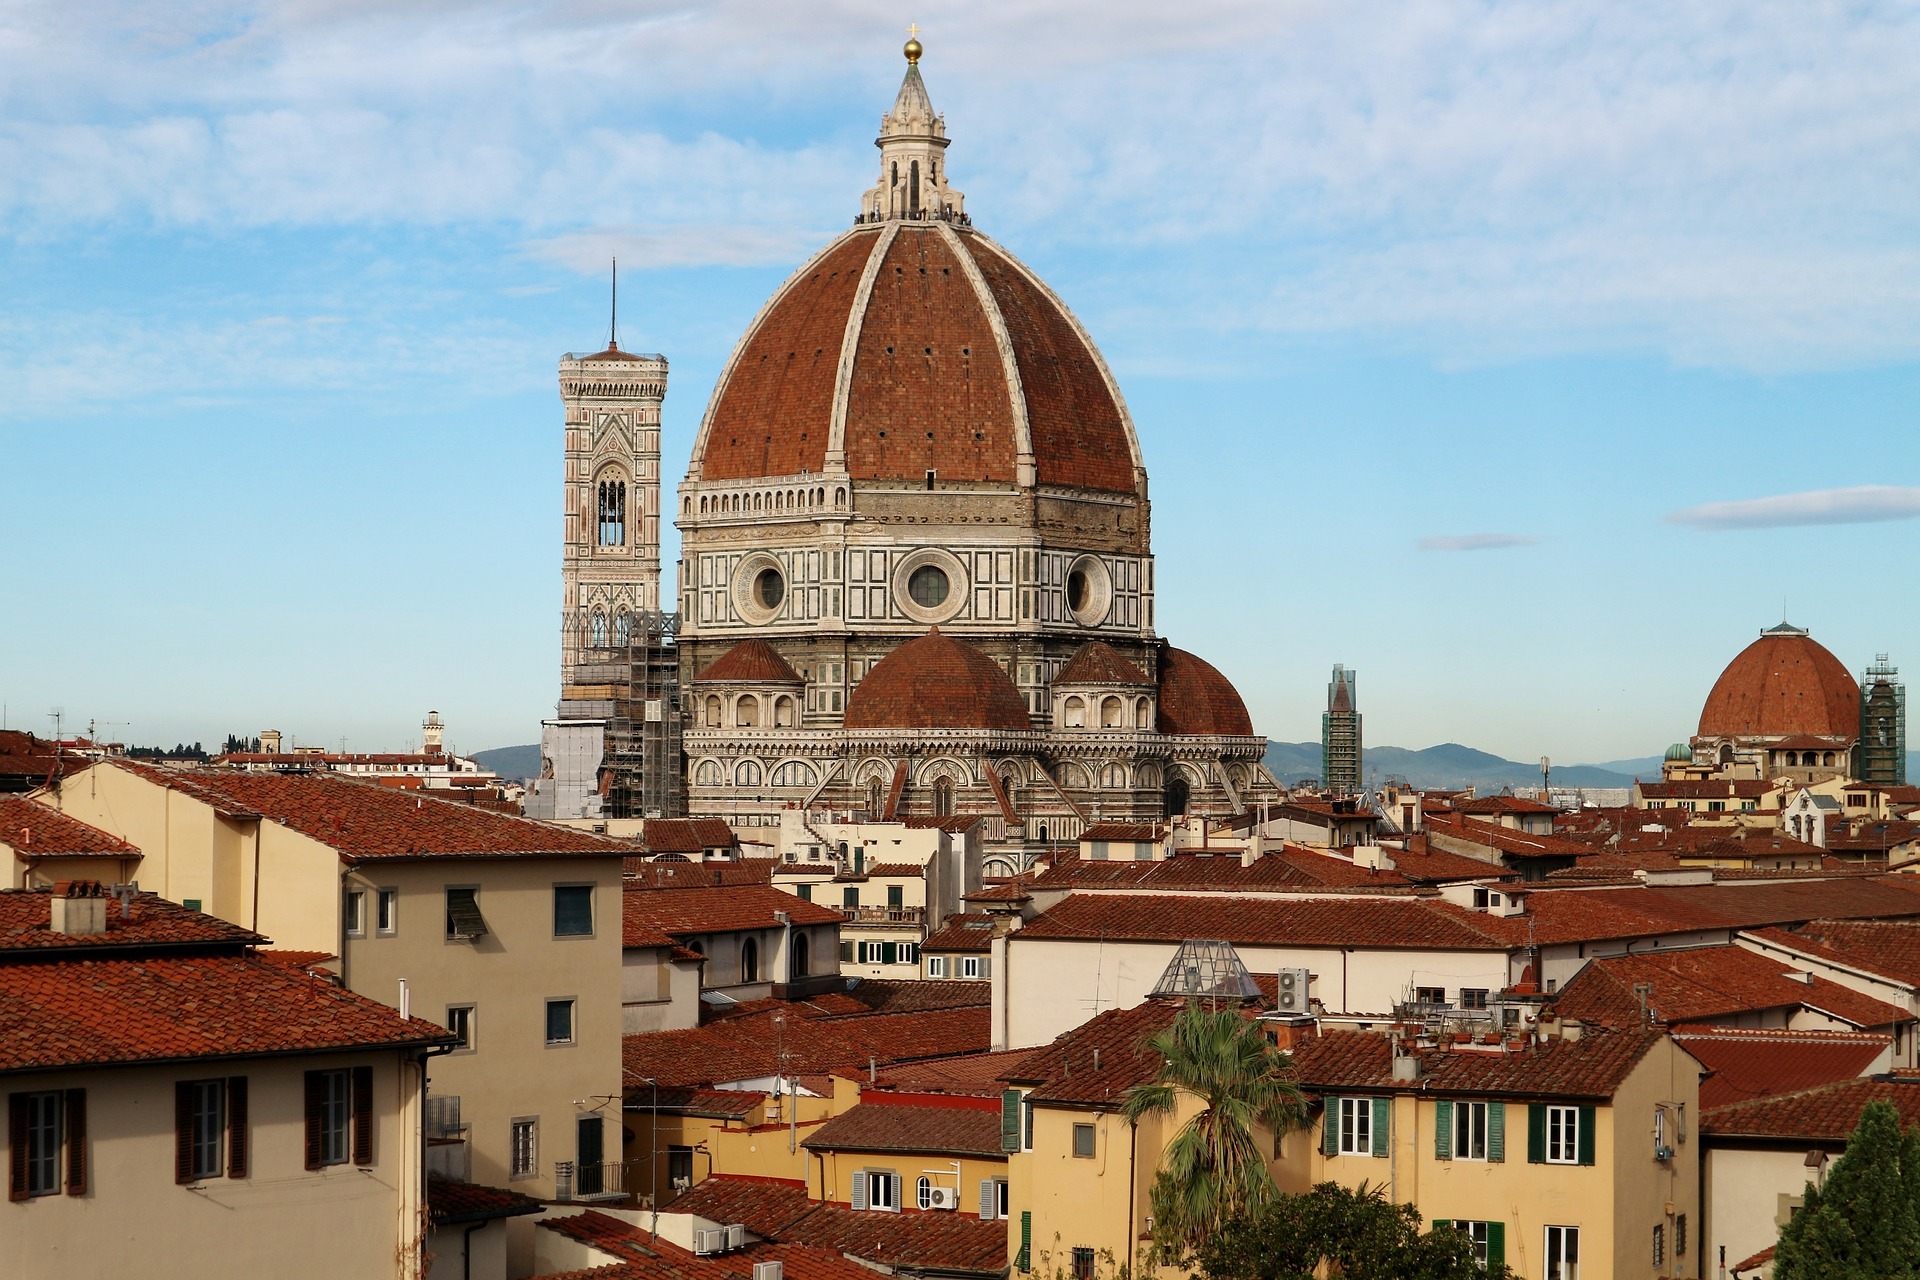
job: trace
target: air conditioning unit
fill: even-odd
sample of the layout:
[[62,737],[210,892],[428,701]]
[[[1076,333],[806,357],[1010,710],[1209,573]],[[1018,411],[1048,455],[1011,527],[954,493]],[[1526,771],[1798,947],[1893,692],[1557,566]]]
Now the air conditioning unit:
[[957,1189],[942,1187],[932,1187],[930,1191],[929,1208],[941,1210],[957,1210],[959,1203],[959,1193]]
[[1283,1014],[1304,1015],[1309,1012],[1310,971],[1303,968],[1279,969],[1277,976],[1278,994],[1275,1011]]
[[674,1191],[679,1192],[684,1192],[691,1189],[692,1181],[690,1176],[675,1177],[671,1179],[671,1186]]
[[1675,1153],[1673,1148],[1662,1145],[1657,1145],[1655,1149],[1655,1157],[1657,1161],[1664,1162],[1671,1161],[1674,1157]]
[[726,1250],[732,1251],[744,1248],[747,1242],[747,1232],[743,1224],[730,1224],[724,1228],[724,1243]]
[[724,1228],[697,1229],[693,1232],[694,1252],[703,1256],[717,1254],[723,1252],[726,1246],[726,1232]]
[[783,1264],[780,1260],[755,1263],[753,1267],[752,1280],[783,1280]]

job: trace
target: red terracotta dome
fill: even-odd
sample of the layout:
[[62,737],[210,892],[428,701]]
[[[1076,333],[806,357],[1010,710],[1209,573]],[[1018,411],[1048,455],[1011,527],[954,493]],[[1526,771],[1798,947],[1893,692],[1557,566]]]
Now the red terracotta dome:
[[1232,684],[1215,667],[1190,652],[1167,646],[1160,649],[1158,695],[1158,732],[1171,735],[1252,736],[1254,731],[1245,704]]
[[1107,643],[1096,640],[1083,644],[1053,678],[1053,685],[1149,685],[1153,683],[1140,668]]
[[1859,689],[1845,665],[1805,631],[1784,623],[1764,631],[1728,665],[1715,683],[1702,709],[1698,732],[1699,737],[1781,737],[1799,735],[1852,739],[1859,733]]
[[980,649],[935,630],[899,646],[878,662],[853,691],[843,721],[848,729],[941,729],[1027,731],[1032,727],[1023,699],[999,665]]
[[694,682],[769,683],[803,683],[803,677],[766,641],[755,638],[741,641],[729,649],[696,678]]
[[892,222],[855,227],[831,243],[782,287],[743,337],[717,386],[694,451],[690,479],[726,481],[820,473],[841,460],[854,480],[922,483],[930,470],[940,481],[1020,483],[1025,462],[1035,483],[1131,494],[1140,488],[1141,458],[1125,406],[1095,347],[1066,307],[1025,267],[976,230],[946,222]]

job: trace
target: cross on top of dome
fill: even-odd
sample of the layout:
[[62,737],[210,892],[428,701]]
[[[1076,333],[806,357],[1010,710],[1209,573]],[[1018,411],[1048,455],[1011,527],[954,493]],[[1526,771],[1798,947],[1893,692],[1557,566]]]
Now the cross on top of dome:
[[943,153],[949,144],[943,118],[933,107],[918,65],[923,50],[914,27],[904,52],[909,64],[893,107],[883,115],[875,145],[882,151],[880,182],[864,194],[859,222],[874,222],[892,219],[966,221],[963,194],[947,183]]

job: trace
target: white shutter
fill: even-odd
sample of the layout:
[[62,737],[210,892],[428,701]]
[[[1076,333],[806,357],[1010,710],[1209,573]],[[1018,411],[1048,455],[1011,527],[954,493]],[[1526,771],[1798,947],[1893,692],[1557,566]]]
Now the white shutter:
[[895,1174],[890,1176],[891,1190],[891,1208],[897,1211],[902,1208],[901,1191],[901,1177]]
[[979,960],[979,974],[980,978],[985,979],[990,977],[990,956],[982,956]]
[[864,1210],[868,1208],[868,1181],[869,1175],[864,1171],[855,1173],[852,1189],[852,1209],[857,1210]]
[[996,1190],[994,1180],[980,1180],[979,1187],[979,1216],[981,1220],[993,1220],[996,1216]]

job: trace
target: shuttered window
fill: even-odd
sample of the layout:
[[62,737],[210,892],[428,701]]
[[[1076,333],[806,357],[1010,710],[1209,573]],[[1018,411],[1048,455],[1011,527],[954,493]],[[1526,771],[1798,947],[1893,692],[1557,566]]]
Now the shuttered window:
[[372,1107],[373,1095],[371,1066],[356,1066],[351,1072],[352,1162],[359,1166],[371,1166],[374,1162],[374,1132]]
[[594,931],[593,908],[593,887],[589,885],[556,886],[554,890],[553,931],[555,936],[591,936]]
[[222,1079],[177,1082],[177,1086],[176,1172],[177,1179],[190,1182],[222,1176],[225,1166],[227,1130],[226,1081]]
[[348,1070],[307,1071],[305,1079],[306,1168],[311,1169],[346,1163],[349,1157],[350,1077]]
[[250,1176],[250,1151],[248,1077],[229,1077],[226,1082],[227,1120],[228,1131],[227,1172],[230,1178],[243,1179]]
[[65,1184],[66,1193],[72,1196],[85,1195],[88,1185],[88,1161],[86,1091],[80,1088],[71,1088],[64,1091],[65,1154],[67,1162]]
[[1006,1152],[1015,1152],[1021,1150],[1021,1104],[1022,1096],[1020,1090],[1004,1090],[1001,1096],[1001,1149]]
[[446,934],[449,939],[468,940],[487,935],[488,929],[477,902],[477,887],[467,886],[446,888]]
[[61,1190],[62,1123],[66,1106],[64,1094],[60,1090],[12,1094],[9,1099],[10,1199],[17,1201],[39,1196],[58,1194]]

